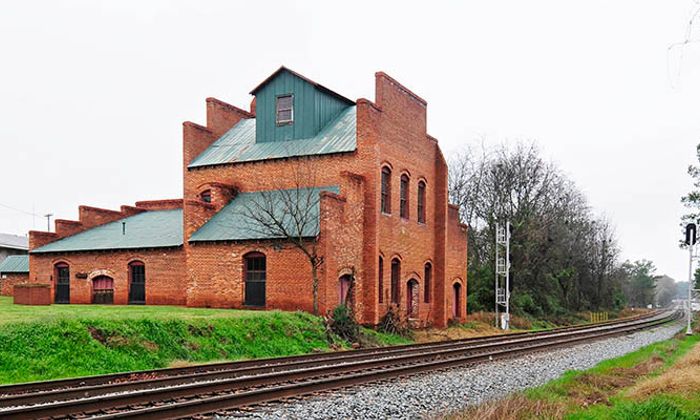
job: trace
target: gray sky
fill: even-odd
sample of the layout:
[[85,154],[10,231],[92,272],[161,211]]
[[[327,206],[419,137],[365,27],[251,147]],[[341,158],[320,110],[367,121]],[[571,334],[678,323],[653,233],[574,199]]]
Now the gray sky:
[[75,220],[79,204],[113,208],[139,200],[181,197],[181,123],[186,120],[204,123],[205,97],[213,96],[245,108],[252,98],[247,93],[282,63],[350,98],[374,98],[374,71],[384,70],[428,101],[428,132],[437,137],[447,154],[467,143],[536,140],[546,157],[557,163],[586,193],[597,212],[610,218],[616,226],[624,258],[653,260],[661,272],[683,281],[687,276],[687,255],[677,248],[680,196],[692,186],[684,169],[693,162],[695,145],[700,141],[700,43],[667,54],[668,45],[683,39],[695,0],[535,1],[530,0],[449,2],[323,2],[9,1],[0,4],[0,231],[21,234],[32,228],[45,229],[45,221],[1,206]]

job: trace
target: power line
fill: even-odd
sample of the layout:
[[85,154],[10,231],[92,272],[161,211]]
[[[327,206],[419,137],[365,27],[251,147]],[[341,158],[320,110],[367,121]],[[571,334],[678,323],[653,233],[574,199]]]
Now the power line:
[[15,211],[28,215],[33,216],[37,216],[44,217],[43,215],[35,214],[37,213],[30,212],[20,209],[4,204],[0,203],[0,207],[6,208],[11,210]]

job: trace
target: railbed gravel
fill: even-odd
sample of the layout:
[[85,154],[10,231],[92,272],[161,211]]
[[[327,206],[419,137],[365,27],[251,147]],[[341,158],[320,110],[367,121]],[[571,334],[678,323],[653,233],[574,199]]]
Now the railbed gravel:
[[225,418],[278,419],[383,419],[434,418],[489,400],[503,397],[513,392],[541,385],[560,376],[568,370],[582,370],[590,368],[604,360],[621,356],[658,341],[669,339],[682,328],[682,324],[677,322],[649,330],[565,348],[518,357],[513,359],[497,360],[473,366],[417,375],[325,393],[319,395],[292,399],[283,402],[266,404],[230,412]]

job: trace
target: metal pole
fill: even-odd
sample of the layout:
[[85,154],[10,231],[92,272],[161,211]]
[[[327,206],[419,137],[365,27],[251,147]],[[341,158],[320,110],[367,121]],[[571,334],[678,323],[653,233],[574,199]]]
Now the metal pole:
[[692,307],[691,303],[692,299],[693,281],[692,263],[693,261],[693,245],[689,245],[689,282],[688,289],[687,312],[687,328],[686,335],[692,335],[692,329],[691,325],[692,315]]
[[47,219],[47,232],[51,232],[50,223],[50,218],[54,215],[50,213],[48,214],[45,215],[45,216]]
[[499,315],[498,292],[499,281],[498,264],[498,251],[499,247],[498,236],[498,232],[499,226],[496,221],[495,240],[495,299],[495,327],[499,329],[499,318],[498,313]]
[[510,222],[506,220],[505,230],[506,228],[506,249],[505,254],[506,262],[505,271],[506,269],[505,282],[505,314],[506,318],[505,329],[509,330],[510,325],[509,310],[509,300],[510,296],[509,285],[510,258]]

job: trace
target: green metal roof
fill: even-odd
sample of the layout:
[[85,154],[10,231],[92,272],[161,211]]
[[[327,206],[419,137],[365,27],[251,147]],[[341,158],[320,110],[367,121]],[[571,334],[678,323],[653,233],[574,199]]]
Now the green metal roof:
[[[271,220],[281,220],[286,230],[296,237],[301,230],[301,237],[314,237],[318,235],[319,229],[320,197],[321,190],[339,194],[339,189],[336,185],[329,187],[308,188],[289,190],[278,190],[240,193],[227,205],[190,237],[189,242],[282,239],[284,235],[279,235],[277,229],[266,227]],[[275,216],[266,217],[262,215],[271,213]]]
[[189,168],[244,162],[258,161],[270,159],[349,152],[356,150],[356,106],[350,106],[329,123],[315,136],[310,138],[285,141],[263,142],[256,142],[256,119],[243,119],[217,140],[189,164]]
[[0,263],[0,273],[29,273],[29,255],[11,255],[1,262]]
[[[183,242],[183,222],[181,209],[169,210],[149,211],[96,227],[45,245],[30,252],[35,253],[44,253],[107,250],[153,248],[182,246]],[[124,227],[121,222],[125,222]]]

